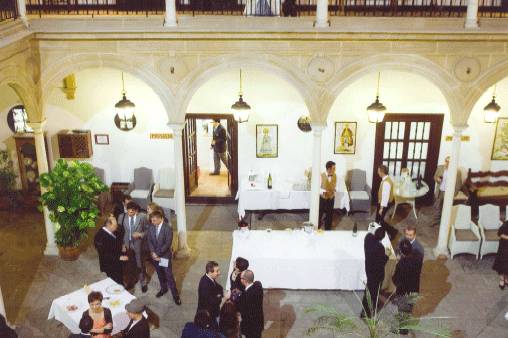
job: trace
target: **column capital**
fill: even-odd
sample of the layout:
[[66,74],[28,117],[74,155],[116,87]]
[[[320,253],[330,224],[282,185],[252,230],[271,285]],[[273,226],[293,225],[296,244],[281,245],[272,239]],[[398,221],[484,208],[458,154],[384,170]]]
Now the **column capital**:
[[321,133],[327,127],[326,123],[312,122],[311,123],[311,127],[314,134]]
[[464,123],[465,124],[458,124],[452,125],[454,132],[454,136],[461,136],[463,131],[469,127],[468,124]]
[[28,125],[33,129],[34,133],[35,134],[39,134],[43,133],[44,129],[44,127],[46,124],[46,120],[42,120],[44,121],[36,122],[29,122]]
[[175,136],[181,136],[183,132],[183,128],[185,127],[185,123],[175,123],[169,122],[167,125],[168,127],[172,129]]

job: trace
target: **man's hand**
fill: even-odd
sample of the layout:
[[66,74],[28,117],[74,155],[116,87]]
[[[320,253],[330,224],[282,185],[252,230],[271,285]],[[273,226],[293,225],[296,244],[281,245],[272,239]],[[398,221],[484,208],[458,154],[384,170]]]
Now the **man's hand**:
[[128,261],[128,256],[124,255],[123,255],[119,257],[120,261]]
[[440,177],[439,176],[436,180],[437,183],[441,183],[442,182],[442,178]]
[[132,238],[137,239],[139,239],[143,237],[143,235],[139,232],[133,232],[132,234]]
[[379,210],[378,214],[381,216],[383,211],[383,207],[380,207]]
[[110,323],[106,324],[103,328],[104,329],[112,329],[113,327],[112,323]]

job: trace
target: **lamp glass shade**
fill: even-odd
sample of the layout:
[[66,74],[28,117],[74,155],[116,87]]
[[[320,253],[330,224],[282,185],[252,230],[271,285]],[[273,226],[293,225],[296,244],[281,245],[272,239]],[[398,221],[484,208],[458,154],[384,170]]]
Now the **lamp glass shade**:
[[495,96],[493,96],[492,101],[484,107],[484,121],[487,123],[494,123],[497,121],[501,107],[495,102]]
[[379,123],[383,121],[386,109],[386,108],[380,101],[379,103],[379,98],[380,97],[376,96],[376,100],[372,104],[367,107],[367,110],[369,122],[375,123]]
[[239,95],[239,99],[230,107],[233,109],[233,114],[235,119],[238,123],[247,122],[249,117],[249,111],[251,108],[243,99],[242,95]]
[[115,108],[118,115],[121,119],[126,120],[131,120],[134,114],[135,108],[135,104],[126,98],[125,92],[124,94],[123,92],[123,97],[120,101],[115,104]]

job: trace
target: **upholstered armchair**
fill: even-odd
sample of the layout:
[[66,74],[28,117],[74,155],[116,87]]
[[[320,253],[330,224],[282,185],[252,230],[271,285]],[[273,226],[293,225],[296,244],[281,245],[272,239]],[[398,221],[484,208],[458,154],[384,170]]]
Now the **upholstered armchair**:
[[[159,177],[158,182],[155,183],[154,188],[152,194],[152,201],[162,207],[166,211],[176,210],[175,193],[175,173],[174,168],[161,168],[159,171]],[[169,218],[169,213],[165,216]]]
[[481,243],[481,237],[479,228],[471,219],[471,207],[464,205],[457,205],[452,207],[451,224],[451,231],[448,244],[452,260],[456,254],[465,253],[474,254],[478,260]]
[[479,219],[478,223],[482,239],[482,243],[480,253],[480,260],[485,255],[491,253],[497,253],[499,243],[498,230],[502,223],[500,220],[500,207],[492,204],[486,204],[479,207]]
[[367,185],[366,178],[366,171],[359,169],[353,169],[347,172],[348,182],[348,192],[350,197],[351,213],[358,212],[363,212],[370,213],[371,205],[371,188]]
[[141,208],[146,210],[150,197],[153,186],[153,170],[145,167],[142,167],[134,169],[134,178],[133,182],[129,186],[129,193],[133,200],[134,201],[139,204]]

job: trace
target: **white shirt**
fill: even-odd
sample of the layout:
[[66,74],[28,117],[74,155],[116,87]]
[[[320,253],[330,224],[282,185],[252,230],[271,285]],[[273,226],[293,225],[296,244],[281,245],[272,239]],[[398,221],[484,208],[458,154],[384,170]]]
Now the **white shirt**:
[[245,287],[245,291],[246,291],[254,284],[252,283],[250,284]]
[[441,190],[439,191],[445,191],[446,187],[446,181],[447,173],[447,169],[445,169],[443,173],[442,179],[440,185],[439,189]]
[[129,331],[138,323],[141,319],[137,320],[135,320],[133,321],[131,327],[130,325]]
[[207,274],[205,274],[215,285],[216,281]]
[[386,175],[382,180],[382,189],[380,205],[383,208],[388,206],[390,194],[391,186],[389,182],[387,181],[388,175]]
[[115,236],[110,230],[105,227],[102,227],[102,229],[108,233],[110,235],[115,238],[116,238],[116,234]]
[[160,231],[162,227],[162,224],[164,223],[162,223],[158,225],[154,225],[156,229],[156,238],[158,238]]

